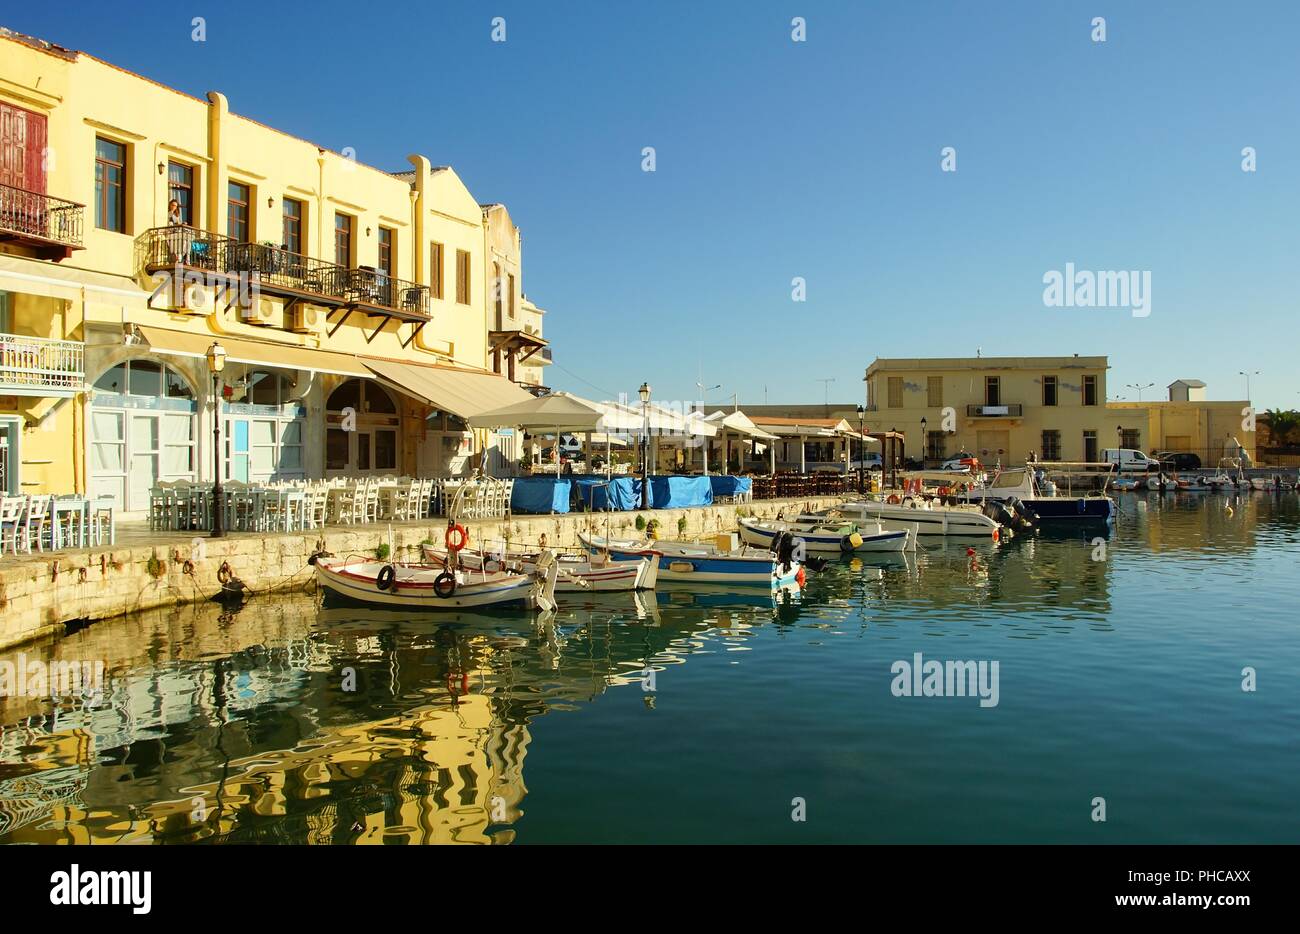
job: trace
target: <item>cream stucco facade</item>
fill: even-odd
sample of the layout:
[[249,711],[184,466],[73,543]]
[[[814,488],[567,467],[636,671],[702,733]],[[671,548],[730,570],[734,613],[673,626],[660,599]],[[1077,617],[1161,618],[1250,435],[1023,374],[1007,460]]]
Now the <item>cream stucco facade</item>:
[[907,434],[907,454],[934,461],[971,451],[987,464],[1023,464],[1031,453],[1037,460],[1097,461],[1106,448],[1125,447],[1146,451],[1169,450],[1197,451],[1209,467],[1221,456],[1234,453],[1238,441],[1254,456],[1254,433],[1242,430],[1244,401],[1143,403],[1107,402],[1107,360],[1106,356],[1074,356],[875,359],[865,371],[868,431],[896,430]]
[[[141,509],[140,491],[160,479],[211,479],[215,452],[228,479],[379,473],[463,474],[498,437],[466,430],[462,418],[522,393],[505,377],[531,339],[510,341],[523,316],[520,234],[503,205],[480,206],[453,169],[413,154],[399,171],[389,172],[238,115],[218,91],[197,99],[88,55],[0,31],[0,142],[7,166],[0,180],[0,445],[6,493],[88,492],[114,496],[126,510]],[[402,366],[452,382],[462,374],[503,374],[469,391],[431,398],[399,374]],[[215,341],[227,349],[230,361],[221,376],[223,448],[212,450],[214,388],[202,351]],[[361,427],[343,437],[341,411],[356,411]],[[368,365],[375,360],[388,365],[382,377]]]

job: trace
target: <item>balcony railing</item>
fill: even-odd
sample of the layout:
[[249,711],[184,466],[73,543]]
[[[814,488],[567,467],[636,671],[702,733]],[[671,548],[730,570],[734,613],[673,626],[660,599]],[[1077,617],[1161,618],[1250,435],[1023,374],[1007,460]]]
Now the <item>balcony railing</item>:
[[0,184],[0,239],[28,241],[42,253],[63,258],[72,250],[82,249],[83,205],[35,192]]
[[0,394],[35,395],[72,395],[83,388],[85,380],[84,365],[84,344],[79,342],[0,333]]
[[303,297],[329,305],[374,307],[406,320],[427,320],[429,316],[429,287],[388,276],[371,267],[347,268],[269,245],[243,242],[190,227],[173,226],[148,230],[136,242],[140,265],[149,273],[179,267],[225,276],[248,276],[251,285],[278,294]]
[[539,358],[537,362],[543,365],[551,364],[553,362],[552,349],[551,347],[545,347],[540,349],[535,356]]
[[973,404],[967,406],[967,417],[1023,417],[1023,406],[1019,404],[999,404],[995,405],[987,404],[981,405]]

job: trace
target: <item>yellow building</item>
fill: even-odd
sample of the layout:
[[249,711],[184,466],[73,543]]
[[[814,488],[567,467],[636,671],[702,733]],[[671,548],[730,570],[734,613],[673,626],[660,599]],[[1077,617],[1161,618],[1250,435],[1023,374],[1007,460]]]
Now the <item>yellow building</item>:
[[214,386],[204,354],[215,341],[228,352],[221,383],[221,468],[225,477],[240,480],[400,473],[438,476],[469,471],[506,436],[466,431],[464,418],[526,397],[510,378],[518,358],[546,342],[523,334],[519,233],[502,205],[480,206],[453,170],[412,154],[406,171],[386,172],[232,113],[221,93],[194,98],[89,56],[0,30],[0,437],[4,493],[87,492],[114,497],[128,512],[145,508],[149,489],[159,480],[211,480]]
[[[875,359],[866,370],[868,431],[896,430],[907,434],[907,455],[937,462],[964,452],[974,453],[986,464],[1020,465],[1032,454],[1039,461],[1099,461],[1107,448],[1198,451],[1210,467],[1222,454],[1234,452],[1245,402],[1107,402],[1106,384],[1109,363],[1105,356],[1074,356]],[[1240,437],[1241,444],[1253,457],[1254,435]]]

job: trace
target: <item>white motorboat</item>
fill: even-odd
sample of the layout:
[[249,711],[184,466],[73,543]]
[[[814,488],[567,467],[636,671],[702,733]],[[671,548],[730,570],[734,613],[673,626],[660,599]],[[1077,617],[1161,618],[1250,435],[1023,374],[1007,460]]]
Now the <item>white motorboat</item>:
[[798,517],[798,521],[822,521],[841,519],[878,525],[885,531],[913,531],[920,536],[935,536],[999,538],[1000,524],[975,505],[938,505],[919,496],[905,497],[895,494],[884,501],[872,500],[845,502],[824,513],[816,513]]
[[1161,492],[1176,492],[1179,488],[1179,483],[1176,477],[1162,473],[1147,478],[1147,489],[1152,491]]
[[1241,487],[1249,486],[1242,473],[1239,462],[1233,458],[1225,458],[1220,460],[1212,477],[1206,478],[1206,482],[1213,491],[1220,492],[1232,492]]
[[809,516],[790,521],[762,520],[751,518],[738,518],[739,536],[747,544],[770,549],[781,535],[789,533],[802,543],[806,552],[817,554],[853,554],[861,552],[901,552],[910,546],[915,549],[915,541],[911,530],[887,530],[878,522],[868,524]]
[[578,536],[585,549],[592,554],[607,553],[613,561],[639,560],[649,556],[657,556],[660,581],[767,585],[774,588],[792,584],[802,587],[805,576],[803,565],[788,555],[744,545],[734,549],[723,549],[713,542],[689,542],[656,540],[652,542],[607,538],[580,532]]
[[[999,471],[986,486],[966,491],[959,496],[969,502],[996,500],[1021,506],[1044,523],[1110,523],[1114,516],[1114,503],[1105,493],[1110,477],[1111,464],[1102,462],[1038,462],[1030,467],[1011,468]],[[1096,491],[1073,493],[1073,474],[1083,470],[1085,482],[1094,483],[1100,478],[1101,495],[1087,495]],[[1036,472],[1050,469],[1064,473],[1069,484],[1065,495],[1060,492],[1059,485],[1039,480]]]
[[[636,561],[616,561],[603,554],[558,554],[555,559],[560,571],[555,588],[557,593],[591,592],[619,592],[654,589],[658,575],[658,561],[650,555]],[[499,552],[464,549],[457,553],[457,561],[461,567],[474,570],[500,571],[511,570],[523,573],[534,573],[544,553],[513,550]],[[446,565],[447,554],[426,543],[422,548],[423,559],[430,564]]]
[[507,607],[555,610],[554,592],[559,569],[553,555],[545,551],[532,571],[527,573],[449,568],[440,564],[409,564],[375,560],[367,557],[338,558],[317,555],[314,560],[316,579],[329,595],[346,600],[392,609],[398,608],[423,611],[447,611]]

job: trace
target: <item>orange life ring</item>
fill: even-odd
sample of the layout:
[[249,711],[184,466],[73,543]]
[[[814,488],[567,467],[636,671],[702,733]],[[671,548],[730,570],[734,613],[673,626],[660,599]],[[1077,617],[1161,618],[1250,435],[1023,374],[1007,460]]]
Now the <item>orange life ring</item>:
[[469,538],[467,530],[459,524],[455,524],[448,527],[444,537],[445,544],[449,552],[456,553],[463,549],[468,544]]
[[901,501],[900,497],[896,494],[892,494],[888,497],[887,502],[889,504],[899,504]]

